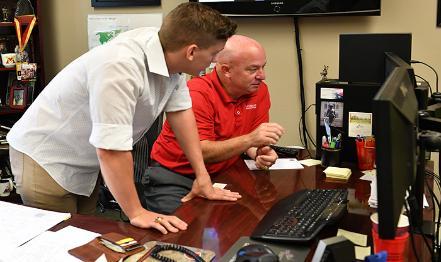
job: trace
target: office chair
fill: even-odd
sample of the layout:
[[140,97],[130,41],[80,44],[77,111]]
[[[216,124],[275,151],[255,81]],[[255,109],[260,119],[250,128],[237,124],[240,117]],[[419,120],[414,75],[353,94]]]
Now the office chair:
[[[141,182],[147,168],[151,164],[150,153],[153,145],[160,133],[162,128],[163,120],[163,114],[161,114],[154,122],[150,128],[146,133],[140,140],[136,142],[133,148],[132,152],[134,164],[134,181],[136,190],[140,200],[143,207],[146,208],[146,204],[143,195],[143,186]],[[109,190],[105,184],[99,186],[100,188],[98,206],[102,214],[107,209],[114,210],[120,212],[120,216],[121,220],[128,220],[123,218],[122,219],[121,211],[122,211],[120,207],[113,197]]]
[[146,171],[147,167],[151,165],[150,153],[153,145],[160,133],[162,128],[163,120],[163,113],[155,121],[147,132],[134,146],[132,151],[134,163],[134,176],[135,186],[142,205],[145,209],[147,207],[143,195],[143,191],[142,178]]

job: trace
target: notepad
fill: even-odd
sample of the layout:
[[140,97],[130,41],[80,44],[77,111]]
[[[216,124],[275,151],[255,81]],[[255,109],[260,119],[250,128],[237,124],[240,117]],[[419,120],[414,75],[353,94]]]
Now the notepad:
[[301,163],[301,164],[309,167],[310,166],[318,165],[322,163],[321,162],[320,160],[312,159],[303,159],[305,160],[300,160],[299,163]]
[[349,179],[349,178],[351,174],[351,170],[348,168],[331,167],[327,167],[323,172],[326,174],[326,178],[336,179],[340,179],[345,180]]

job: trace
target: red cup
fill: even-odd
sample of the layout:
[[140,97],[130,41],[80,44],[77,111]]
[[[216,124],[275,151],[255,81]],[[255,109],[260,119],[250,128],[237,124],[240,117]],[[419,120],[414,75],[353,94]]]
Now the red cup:
[[358,164],[358,168],[361,170],[369,170],[374,169],[375,160],[376,156],[375,147],[375,142],[374,138],[368,138],[366,139],[356,140],[356,145]]
[[387,256],[387,261],[404,261],[405,259],[406,250],[408,246],[409,233],[408,232],[409,224],[407,216],[401,215],[400,217],[394,239],[381,239],[378,233],[378,213],[371,214],[372,228],[372,234],[374,246],[374,253],[378,253],[382,251],[386,251],[388,255]]

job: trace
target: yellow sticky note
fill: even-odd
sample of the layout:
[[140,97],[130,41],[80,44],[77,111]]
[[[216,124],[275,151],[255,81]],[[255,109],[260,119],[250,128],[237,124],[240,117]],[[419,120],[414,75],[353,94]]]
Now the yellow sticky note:
[[321,162],[320,160],[312,159],[303,159],[305,160],[300,160],[299,163],[301,163],[301,164],[309,167],[310,166],[318,165],[322,163]]
[[353,232],[341,229],[338,229],[337,236],[343,236],[345,237],[356,245],[362,246],[366,246],[367,244],[367,237],[366,235]]
[[357,260],[361,260],[364,261],[365,257],[371,255],[371,247],[369,246],[365,247],[355,246],[355,255]]

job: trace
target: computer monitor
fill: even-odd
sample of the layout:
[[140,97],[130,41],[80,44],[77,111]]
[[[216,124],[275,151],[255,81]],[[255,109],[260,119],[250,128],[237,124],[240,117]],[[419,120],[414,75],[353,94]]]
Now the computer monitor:
[[392,52],[386,52],[384,53],[385,57],[385,79],[388,79],[387,78],[390,74],[396,67],[400,67],[405,68],[408,72],[410,79],[415,88],[416,86],[416,81],[414,71],[410,64],[398,55]]
[[416,183],[418,151],[417,144],[417,124],[418,110],[417,101],[414,91],[414,82],[411,78],[407,66],[396,66],[391,71],[381,88],[373,99],[373,115],[374,133],[376,140],[377,189],[379,225],[379,234],[381,238],[388,239],[394,238],[395,234],[396,226],[404,204],[407,190]]
[[392,52],[397,55],[406,62],[410,64],[411,55],[412,37],[411,33],[362,33],[360,34],[341,34],[339,41],[339,80],[351,83],[383,83],[385,79],[385,52]]

